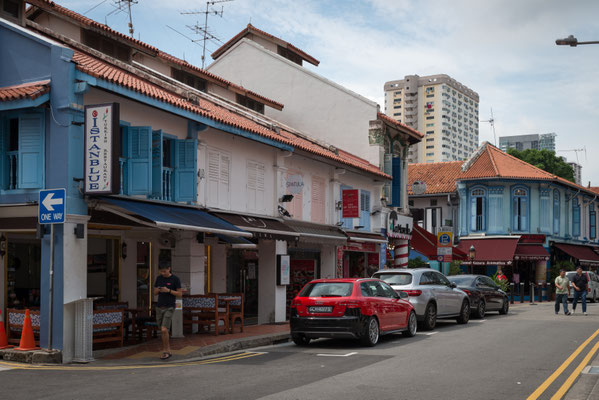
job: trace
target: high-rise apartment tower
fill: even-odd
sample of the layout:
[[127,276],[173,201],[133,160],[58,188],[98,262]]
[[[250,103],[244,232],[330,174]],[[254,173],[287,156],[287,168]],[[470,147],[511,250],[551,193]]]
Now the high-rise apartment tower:
[[445,74],[440,74],[421,77],[417,75],[408,75],[404,79],[386,82],[384,86],[385,96],[385,114],[425,134],[425,138],[419,144],[410,146],[408,161],[414,163],[427,163],[460,160],[468,158],[477,149],[479,141],[479,97],[477,93]]
[[541,150],[546,149],[555,152],[555,141],[556,133],[548,133],[546,134],[533,134],[509,136],[505,136],[499,137],[499,148],[505,152],[508,148],[513,148],[519,151],[529,149]]

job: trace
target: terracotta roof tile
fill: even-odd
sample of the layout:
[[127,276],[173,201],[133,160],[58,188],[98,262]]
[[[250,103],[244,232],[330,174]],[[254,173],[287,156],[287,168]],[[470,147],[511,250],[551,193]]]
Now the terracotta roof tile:
[[30,4],[37,6],[44,10],[51,10],[83,24],[103,31],[122,40],[147,49],[156,54],[156,56],[162,59],[187,68],[204,77],[232,88],[236,91],[260,101],[267,105],[279,110],[283,109],[283,104],[242,87],[216,75],[160,50],[157,48],[146,43],[121,33],[111,28],[106,25],[93,20],[48,0],[31,0]]
[[[422,181],[426,183],[426,195],[434,194],[451,193],[456,190],[456,181],[461,172],[461,167],[465,161],[455,161],[453,162],[427,163],[413,164],[408,164],[408,181],[410,185],[416,181]],[[413,196],[411,185],[408,194]]]
[[35,99],[50,91],[50,80],[44,80],[17,85],[4,87],[0,87],[0,101],[13,101],[27,98],[30,99]]
[[199,98],[199,104],[195,104],[177,95],[97,58],[79,51],[75,50],[73,60],[77,65],[77,69],[87,74],[122,86],[158,100],[211,119],[291,146],[297,149],[303,150],[370,173],[386,179],[392,178],[383,172],[376,166],[341,150],[337,154],[329,149],[297,135],[284,130],[277,132],[243,116],[203,98]]
[[392,118],[382,113],[378,112],[377,114],[377,118],[389,124],[399,130],[406,133],[419,141],[425,136],[418,131]]
[[590,187],[587,189],[595,193],[599,194],[599,187]]
[[275,36],[257,28],[250,24],[249,25],[240,32],[211,54],[211,57],[216,60],[219,57],[242,38],[251,33],[270,39],[281,44],[296,53],[306,61],[318,67],[319,61],[302,50],[287,42]]

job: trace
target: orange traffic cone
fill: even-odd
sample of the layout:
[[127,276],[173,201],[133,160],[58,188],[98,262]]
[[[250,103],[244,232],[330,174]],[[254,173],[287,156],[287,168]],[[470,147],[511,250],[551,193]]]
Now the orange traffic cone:
[[32,326],[29,309],[26,309],[25,316],[23,324],[23,328],[19,347],[15,348],[15,350],[19,350],[26,351],[39,349],[40,348],[35,346],[35,341]]
[[5,329],[2,315],[0,310],[0,349],[5,349],[15,347],[13,346],[8,344],[6,333]]

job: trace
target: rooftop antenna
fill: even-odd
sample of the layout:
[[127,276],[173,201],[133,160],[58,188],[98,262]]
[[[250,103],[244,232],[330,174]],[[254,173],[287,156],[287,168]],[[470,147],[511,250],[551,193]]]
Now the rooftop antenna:
[[214,15],[222,18],[224,10],[224,6],[221,5],[221,11],[210,8],[216,4],[234,1],[235,0],[210,0],[206,2],[206,10],[202,11],[194,10],[181,12],[181,15],[199,15],[204,14],[204,24],[200,25],[197,21],[195,25],[187,26],[195,34],[204,36],[200,39],[203,43],[202,46],[203,48],[201,60],[202,60],[202,69],[204,69],[205,65],[206,41],[212,41],[222,43],[222,41],[209,31],[208,24],[208,15]]
[[128,15],[129,21],[128,23],[129,33],[132,38],[134,38],[134,29],[133,25],[132,18],[131,6],[137,4],[138,4],[138,0],[114,0],[114,4],[112,4],[115,9],[110,12],[105,16],[105,21],[107,16],[120,12],[124,12]]
[[556,151],[560,152],[575,152],[576,160],[577,160],[577,164],[581,165],[579,161],[578,153],[581,152],[583,152],[585,156],[585,162],[588,162],[586,150],[586,146],[582,147],[584,148],[578,149],[573,149],[559,150]]
[[490,111],[491,117],[487,120],[481,120],[480,122],[489,122],[492,129],[494,137],[494,146],[497,146],[496,132],[495,129],[495,122],[493,114],[492,107],[491,107]]

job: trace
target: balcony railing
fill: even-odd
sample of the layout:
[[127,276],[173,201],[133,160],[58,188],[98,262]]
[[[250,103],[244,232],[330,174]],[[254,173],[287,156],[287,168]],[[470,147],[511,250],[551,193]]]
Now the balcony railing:
[[8,189],[11,190],[17,189],[18,185],[18,151],[12,151],[7,153],[8,155],[9,168],[8,183]]
[[163,167],[162,176],[162,196],[163,196],[162,200],[170,201],[172,200],[173,186],[173,169],[171,168]]

